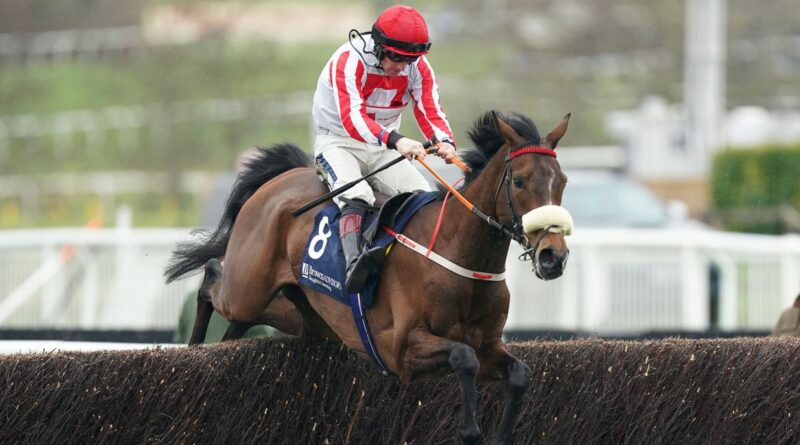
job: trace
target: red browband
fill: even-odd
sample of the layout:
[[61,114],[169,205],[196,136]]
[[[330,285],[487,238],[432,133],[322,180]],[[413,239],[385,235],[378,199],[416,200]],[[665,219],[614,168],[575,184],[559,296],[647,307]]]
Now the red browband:
[[526,147],[522,147],[513,151],[509,155],[509,160],[514,158],[523,154],[530,153],[543,154],[551,156],[555,158],[557,155],[555,150],[549,148],[537,146],[528,146]]

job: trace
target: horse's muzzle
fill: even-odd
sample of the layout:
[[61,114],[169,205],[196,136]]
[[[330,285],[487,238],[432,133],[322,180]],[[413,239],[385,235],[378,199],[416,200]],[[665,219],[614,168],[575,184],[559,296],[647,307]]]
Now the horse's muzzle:
[[[573,219],[569,212],[561,206],[553,205],[545,205],[532,210],[522,216],[523,228],[528,234],[541,230],[545,231],[532,247],[538,250],[532,255],[533,269],[538,278],[545,280],[549,280],[557,278],[563,274],[569,255],[569,251],[563,243],[563,237],[571,234],[573,230]],[[560,236],[560,242],[552,243],[545,239],[548,236]],[[541,242],[543,246],[539,247]]]

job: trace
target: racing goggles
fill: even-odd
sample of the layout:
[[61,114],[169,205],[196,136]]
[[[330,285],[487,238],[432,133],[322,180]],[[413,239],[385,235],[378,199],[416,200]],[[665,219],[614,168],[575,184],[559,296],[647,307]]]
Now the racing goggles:
[[387,58],[394,62],[401,63],[412,63],[418,60],[419,56],[411,56],[403,55],[384,49],[384,53]]

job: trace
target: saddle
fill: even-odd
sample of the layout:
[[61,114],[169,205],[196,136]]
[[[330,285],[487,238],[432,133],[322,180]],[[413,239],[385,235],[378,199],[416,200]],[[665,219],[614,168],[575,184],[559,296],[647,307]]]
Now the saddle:
[[[396,195],[385,202],[380,208],[372,206],[361,207],[369,211],[362,226],[362,252],[355,267],[365,267],[369,272],[369,277],[359,293],[365,307],[370,307],[374,290],[387,255],[387,248],[395,239],[380,228],[385,226],[399,232],[403,229],[416,211],[437,198],[437,192],[410,192]],[[335,298],[347,304],[349,297],[344,287],[345,269],[344,258],[338,232],[339,208],[334,203],[319,210],[316,216],[314,225],[306,245],[306,252],[300,270],[299,279],[301,283]]]
[[354,274],[361,270],[366,269],[370,275],[379,273],[386,256],[385,247],[373,244],[376,235],[381,226],[394,227],[396,216],[402,213],[415,194],[414,192],[404,192],[392,197],[383,195],[383,202],[377,201],[381,206],[367,205],[360,201],[343,198],[342,200],[365,211],[365,219],[367,223],[362,226],[361,243],[361,253],[356,263]]

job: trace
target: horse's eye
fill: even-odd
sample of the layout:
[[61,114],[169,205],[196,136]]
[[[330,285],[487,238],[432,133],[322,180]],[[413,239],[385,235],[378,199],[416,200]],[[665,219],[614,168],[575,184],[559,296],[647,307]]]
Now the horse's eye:
[[513,181],[514,186],[518,188],[522,188],[524,183],[523,179],[520,177],[513,177],[512,181]]

